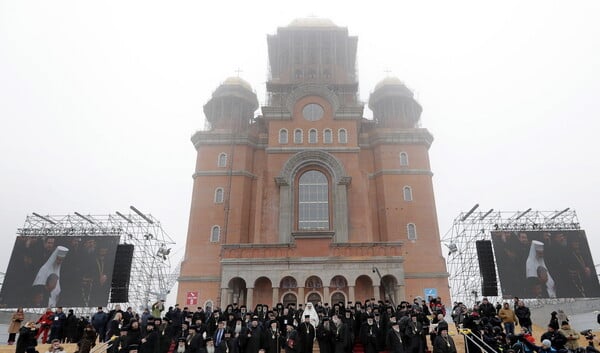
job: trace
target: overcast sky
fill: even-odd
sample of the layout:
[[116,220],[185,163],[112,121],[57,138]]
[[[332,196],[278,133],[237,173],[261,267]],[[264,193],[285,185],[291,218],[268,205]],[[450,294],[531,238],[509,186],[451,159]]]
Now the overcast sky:
[[361,99],[365,102],[376,83],[389,72],[403,80],[423,106],[422,125],[436,137],[430,151],[441,236],[449,230],[455,217],[478,202],[482,208],[509,211],[575,209],[587,234],[596,263],[600,262],[599,168],[600,69],[600,1],[468,1],[291,1],[179,1],[158,3],[146,1],[0,1],[0,166],[0,230],[6,245],[0,249],[0,271],[5,271],[17,228],[22,227],[27,213],[62,214],[77,212],[93,215],[127,211],[130,204],[158,218],[180,249],[185,245],[195,159],[191,135],[204,127],[203,106],[221,81],[241,70],[240,76],[252,84],[262,105],[265,101],[265,83],[268,71],[266,37],[295,18],[313,15],[329,18],[359,38],[358,63]]

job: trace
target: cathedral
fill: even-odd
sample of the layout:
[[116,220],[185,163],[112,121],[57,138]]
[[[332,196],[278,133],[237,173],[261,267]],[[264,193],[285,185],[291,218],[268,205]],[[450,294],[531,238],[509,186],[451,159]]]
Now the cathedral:
[[348,29],[323,18],[305,18],[295,20],[268,37],[269,78],[266,84],[267,98],[261,109],[251,85],[238,77],[226,78],[203,107],[208,127],[193,134],[192,142],[197,152],[187,242],[179,279],[177,303],[221,307],[234,303],[252,308],[257,305],[354,302],[368,299],[387,300],[392,303],[433,295],[449,304],[448,275],[441,248],[428,152],[434,138],[420,123],[422,108],[411,91],[398,78],[386,77],[374,87],[367,102],[373,119],[364,118],[364,104],[359,98],[356,58],[358,37],[349,35]]

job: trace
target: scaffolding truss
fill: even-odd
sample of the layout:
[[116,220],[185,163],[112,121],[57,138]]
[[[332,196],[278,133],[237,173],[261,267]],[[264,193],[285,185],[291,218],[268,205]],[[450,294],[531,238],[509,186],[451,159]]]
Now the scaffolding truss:
[[[491,240],[491,231],[502,231],[545,230],[549,231],[564,230],[577,230],[581,228],[575,211],[568,208],[560,211],[535,211],[530,208],[524,211],[496,211],[492,209],[485,211],[478,211],[478,204],[466,212],[461,212],[454,220],[451,228],[442,239],[442,243],[448,251],[446,257],[449,276],[450,291],[453,302],[462,302],[468,305],[475,303],[480,299],[482,283],[475,241],[480,240]],[[487,297],[492,302],[499,301],[502,297],[500,283],[497,279],[499,297]]]
[[[42,215],[35,213],[27,216],[23,228],[17,229],[17,235],[24,236],[102,236],[111,235],[120,237],[119,244],[134,244],[128,293],[129,302],[120,304],[141,310],[151,305],[156,299],[165,299],[174,283],[172,277],[170,252],[175,243],[163,229],[160,222],[150,214],[144,214],[131,205],[130,209],[133,213],[119,213],[104,215],[84,215],[77,212],[67,215]],[[83,312],[86,308],[80,308]]]

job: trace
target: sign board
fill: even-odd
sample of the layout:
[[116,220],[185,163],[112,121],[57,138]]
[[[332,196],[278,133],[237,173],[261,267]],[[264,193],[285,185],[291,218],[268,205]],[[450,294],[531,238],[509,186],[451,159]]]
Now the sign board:
[[198,301],[198,292],[196,291],[192,291],[194,292],[187,292],[186,299],[186,305],[197,305]]
[[425,288],[424,291],[425,299],[428,303],[429,301],[429,297],[431,297],[436,298],[438,295],[437,288]]

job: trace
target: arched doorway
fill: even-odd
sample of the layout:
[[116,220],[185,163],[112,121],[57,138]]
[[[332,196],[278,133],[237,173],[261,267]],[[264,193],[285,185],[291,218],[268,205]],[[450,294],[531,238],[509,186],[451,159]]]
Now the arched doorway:
[[253,307],[257,304],[265,304],[270,307],[274,304],[272,303],[273,299],[273,294],[272,283],[270,279],[266,277],[261,277],[256,280],[254,284],[253,297],[253,303],[248,303],[249,307]]
[[369,276],[365,275],[361,275],[356,279],[355,292],[355,300],[358,301],[365,302],[365,300],[374,298],[373,281]]
[[322,301],[321,295],[317,292],[313,292],[309,294],[307,298],[307,303],[309,302],[313,304],[314,307],[316,307],[316,304]]
[[229,292],[229,298],[222,298],[222,304],[245,303],[247,293],[247,289],[245,280],[239,277],[235,277],[230,280],[228,286]]
[[284,308],[287,308],[289,304],[292,304],[297,305],[297,297],[295,293],[289,292],[283,295],[282,301]]
[[332,306],[338,303],[346,303],[346,297],[344,293],[339,291],[337,291],[333,293],[332,292],[331,299]]
[[396,291],[398,281],[394,276],[390,275],[386,275],[381,278],[380,293],[380,298],[385,301],[388,300],[393,304],[397,304]]

